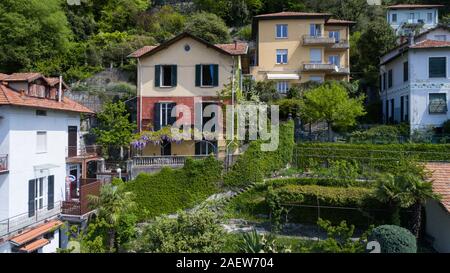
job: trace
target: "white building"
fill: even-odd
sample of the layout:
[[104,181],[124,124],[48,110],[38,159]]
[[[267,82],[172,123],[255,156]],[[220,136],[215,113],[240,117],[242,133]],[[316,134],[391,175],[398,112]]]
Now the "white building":
[[62,204],[67,198],[66,194],[67,190],[66,186],[68,149],[69,142],[74,140],[77,146],[79,139],[80,113],[92,113],[89,109],[69,99],[64,97],[65,84],[61,83],[58,78],[46,78],[38,73],[17,73],[10,75],[0,74],[0,253],[17,252],[55,252],[57,248],[61,246],[60,237],[64,235],[59,230],[63,223],[60,218]]
[[419,129],[425,129],[433,127],[439,127],[450,118],[448,107],[450,92],[450,33],[448,29],[443,27],[439,27],[427,31],[400,45],[381,57],[380,72],[380,97],[383,103],[383,119],[385,123],[392,123],[409,122],[412,131]]
[[399,4],[399,5],[388,6],[387,17],[387,21],[390,25],[395,31],[397,35],[402,36],[408,36],[408,26],[410,27],[421,26],[422,30],[426,30],[434,28],[438,25],[438,9],[444,5],[434,5],[412,4]]

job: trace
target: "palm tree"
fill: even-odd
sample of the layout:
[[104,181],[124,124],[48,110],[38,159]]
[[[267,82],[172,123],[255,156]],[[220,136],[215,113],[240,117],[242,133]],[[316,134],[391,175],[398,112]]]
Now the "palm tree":
[[421,221],[422,217],[421,213],[423,205],[427,199],[437,199],[440,197],[433,193],[431,183],[424,181],[421,176],[413,173],[405,172],[397,175],[387,174],[378,179],[375,193],[377,198],[382,202],[388,204],[391,209],[391,223],[400,226],[400,208],[408,208],[412,207],[413,215],[411,221],[411,230],[418,238],[420,229]]
[[129,212],[134,208],[135,204],[133,201],[133,197],[131,192],[124,192],[120,186],[114,186],[111,184],[107,184],[101,187],[100,196],[95,196],[89,195],[88,197],[91,207],[98,209],[98,217],[104,219],[109,225],[109,232],[108,243],[109,251],[113,253],[116,240],[116,231],[115,227],[118,225],[122,215]]

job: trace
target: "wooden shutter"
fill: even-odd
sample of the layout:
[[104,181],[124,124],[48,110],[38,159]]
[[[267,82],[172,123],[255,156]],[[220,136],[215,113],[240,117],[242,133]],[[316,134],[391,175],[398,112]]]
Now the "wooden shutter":
[[172,75],[171,74],[172,81],[171,85],[172,87],[176,87],[177,85],[177,65],[172,65],[172,67],[171,71]]
[[173,125],[176,122],[177,118],[178,117],[172,117],[172,110],[176,107],[176,103],[170,103],[169,106],[169,114],[168,112],[169,118],[169,125]]
[[48,210],[50,210],[54,208],[54,175],[50,175],[52,176],[48,176],[48,198],[47,196],[48,202]]
[[28,197],[28,211],[29,209],[28,215],[29,217],[33,217],[35,214],[35,180],[33,179],[31,180],[29,180],[29,185],[28,187],[29,191]]
[[159,103],[155,103],[154,106],[154,118],[153,123],[154,127],[154,131],[157,131],[161,129],[160,118],[161,118],[160,115],[161,104]]
[[213,86],[215,87],[219,86],[219,79],[218,66],[219,65],[215,64],[213,66]]
[[196,87],[200,87],[201,85],[201,65],[196,65],[195,80],[195,85]]
[[155,87],[160,87],[160,79],[161,71],[161,67],[160,65],[156,65],[155,68]]

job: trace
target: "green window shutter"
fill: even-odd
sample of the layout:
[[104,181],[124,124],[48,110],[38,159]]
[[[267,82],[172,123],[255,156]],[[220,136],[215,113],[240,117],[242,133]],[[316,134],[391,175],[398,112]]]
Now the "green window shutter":
[[215,87],[219,86],[219,81],[218,66],[216,63],[214,66],[213,64],[213,86]]
[[155,131],[159,131],[161,129],[160,118],[160,110],[161,104],[159,103],[155,103],[154,106],[154,119],[153,123],[154,127],[153,130]]
[[160,79],[161,71],[161,67],[160,65],[156,65],[155,68],[155,87],[160,87]]
[[50,176],[48,176],[48,210],[50,210],[54,208],[54,176],[52,175]]
[[172,65],[172,70],[171,68],[172,74],[172,85],[171,83],[172,87],[176,87],[177,85],[177,65]]
[[29,188],[28,199],[28,217],[33,217],[35,214],[35,180],[33,179],[31,180],[29,180],[29,185],[28,190]]
[[446,58],[444,57],[433,57],[429,58],[429,77],[432,78],[445,78],[446,76]]
[[201,85],[201,65],[196,65],[195,80],[195,85],[196,87],[200,87]]

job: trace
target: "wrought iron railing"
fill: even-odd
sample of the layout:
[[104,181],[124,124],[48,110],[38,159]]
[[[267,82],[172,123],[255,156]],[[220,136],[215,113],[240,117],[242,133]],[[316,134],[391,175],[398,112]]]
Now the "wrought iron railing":
[[41,209],[35,211],[32,217],[29,212],[22,213],[17,215],[0,221],[0,238],[4,236],[9,235],[13,233],[32,226],[35,224],[42,222],[47,219],[52,218],[58,216],[61,212],[61,202],[55,202],[52,207],[45,206]]

